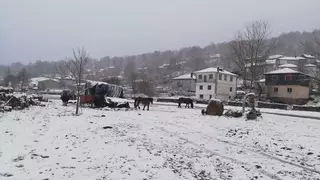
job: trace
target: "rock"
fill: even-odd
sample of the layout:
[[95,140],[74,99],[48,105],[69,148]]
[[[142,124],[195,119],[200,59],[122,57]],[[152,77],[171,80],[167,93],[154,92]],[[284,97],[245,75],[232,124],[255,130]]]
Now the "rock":
[[7,173],[0,173],[0,178],[1,176],[4,177],[9,177],[13,176],[13,174]]
[[224,110],[224,106],[223,103],[219,100],[212,100],[214,99],[210,100],[208,105],[205,111],[201,112],[204,114],[216,116],[220,116],[222,115]]
[[101,117],[107,117],[105,115],[101,115]]
[[44,155],[40,155],[41,158],[49,158],[49,156]]
[[113,127],[109,126],[104,126],[103,129],[111,129]]
[[308,152],[307,155],[313,155],[315,153],[312,152]]
[[18,168],[21,168],[25,166],[22,164],[20,164],[15,166]]
[[263,168],[259,165],[256,165],[254,166],[258,169],[259,169]]

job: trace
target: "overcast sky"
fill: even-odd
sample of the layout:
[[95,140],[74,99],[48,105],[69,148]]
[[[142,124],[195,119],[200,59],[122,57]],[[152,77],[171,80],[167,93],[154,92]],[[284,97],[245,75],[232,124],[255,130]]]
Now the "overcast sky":
[[187,46],[198,45],[203,46],[210,43],[230,40],[236,31],[242,28],[244,24],[254,20],[268,20],[272,27],[274,35],[290,31],[309,31],[320,26],[320,18],[319,14],[320,0],[125,0],[14,0],[0,0],[0,64],[6,64],[19,61],[25,63],[40,60],[46,60],[50,61],[62,59],[72,54],[72,49],[79,46],[87,49],[91,56],[98,59],[104,56],[116,56],[136,54],[157,50],[176,49]]

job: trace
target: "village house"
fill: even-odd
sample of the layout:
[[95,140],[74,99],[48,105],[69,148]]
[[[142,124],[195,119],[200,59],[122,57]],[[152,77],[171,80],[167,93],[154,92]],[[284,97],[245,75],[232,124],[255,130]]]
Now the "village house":
[[35,77],[30,79],[29,87],[34,90],[38,90],[55,89],[61,89],[61,85],[59,81],[59,80],[51,78],[45,77]]
[[265,76],[265,90],[267,98],[273,101],[273,102],[291,104],[305,104],[308,100],[309,96],[310,76],[298,71],[288,68],[280,69],[266,73]]
[[[226,100],[234,98],[236,94],[237,80],[237,75],[225,70],[212,67],[213,68],[209,68],[194,72],[194,73],[196,77],[196,97],[200,99],[205,99],[210,100],[208,99],[214,98]],[[215,92],[216,87],[217,85],[217,92]]]
[[190,74],[186,74],[173,78],[171,86],[171,88],[175,90],[182,91],[195,92],[196,88],[196,76],[192,73],[188,73]]

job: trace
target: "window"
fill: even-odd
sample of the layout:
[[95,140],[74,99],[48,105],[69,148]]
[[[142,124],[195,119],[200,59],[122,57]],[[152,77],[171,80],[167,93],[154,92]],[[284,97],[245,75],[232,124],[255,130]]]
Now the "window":
[[200,85],[199,88],[201,91],[203,89],[203,85]]
[[287,88],[287,92],[290,93],[292,93],[292,88]]
[[278,80],[278,76],[276,75],[272,75],[272,80]]
[[200,75],[199,74],[198,79],[202,79],[202,75]]
[[232,92],[232,87],[230,87],[230,92]]
[[277,93],[278,92],[278,88],[274,88],[274,92]]
[[207,77],[208,76],[204,75],[204,82],[207,82]]
[[224,76],[224,80],[227,81],[227,75],[225,74]]
[[210,100],[212,97],[212,95],[210,95],[209,98]]
[[219,80],[222,80],[222,74],[219,74]]
[[285,80],[289,81],[292,80],[292,75],[290,74],[286,75],[285,76]]
[[203,95],[201,93],[199,96],[200,99],[203,99]]
[[230,76],[230,82],[233,82],[233,76]]
[[208,85],[208,90],[211,90],[211,85]]
[[213,74],[209,74],[209,79],[213,79]]

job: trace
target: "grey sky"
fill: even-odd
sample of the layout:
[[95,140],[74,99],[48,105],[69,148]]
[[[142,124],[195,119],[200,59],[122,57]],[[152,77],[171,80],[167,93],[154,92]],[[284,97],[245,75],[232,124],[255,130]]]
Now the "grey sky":
[[320,0],[156,0],[76,0],[0,0],[0,64],[6,64],[19,61],[25,63],[37,60],[58,60],[70,55],[73,47],[84,46],[93,58],[100,58],[107,55],[112,56],[137,54],[156,50],[177,49],[187,46],[198,45],[202,46],[212,42],[216,42],[230,40],[236,31],[242,28],[244,24],[254,20],[268,20],[272,26],[274,35],[289,31],[309,31],[315,28],[319,28],[320,20],[318,15],[320,4]]

